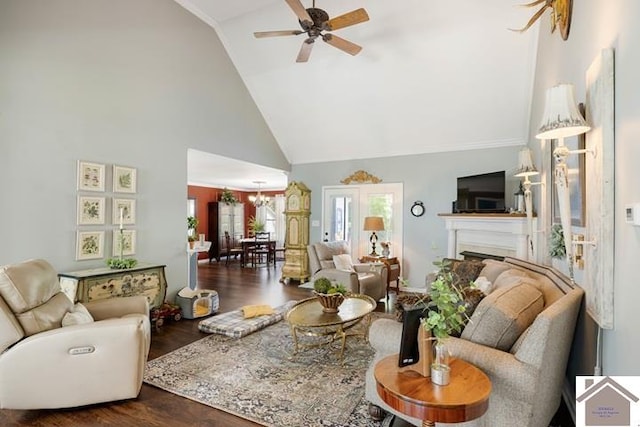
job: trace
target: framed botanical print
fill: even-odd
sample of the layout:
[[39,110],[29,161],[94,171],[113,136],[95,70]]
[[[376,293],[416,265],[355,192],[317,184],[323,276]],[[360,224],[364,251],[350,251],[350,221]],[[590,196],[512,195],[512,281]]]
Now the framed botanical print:
[[77,205],[77,225],[100,225],[105,223],[105,197],[96,197],[84,196],[78,196]]
[[[136,230],[113,230],[113,256],[117,256],[121,255],[126,256],[134,255],[136,250]],[[122,254],[120,250],[122,242]]]
[[76,260],[81,260],[98,259],[103,258],[104,248],[104,231],[77,231],[77,237]]
[[104,164],[88,162],[79,160],[77,164],[77,189],[80,191],[86,191],[105,192],[105,166]]
[[[124,199],[114,198],[112,205],[112,224],[116,225],[120,225],[120,221],[122,218],[122,225],[131,225],[135,224],[136,218],[136,199]],[[122,216],[121,213],[121,209],[122,211]]]
[[136,168],[114,165],[113,168],[113,192],[118,193],[136,193],[137,181],[137,173]]

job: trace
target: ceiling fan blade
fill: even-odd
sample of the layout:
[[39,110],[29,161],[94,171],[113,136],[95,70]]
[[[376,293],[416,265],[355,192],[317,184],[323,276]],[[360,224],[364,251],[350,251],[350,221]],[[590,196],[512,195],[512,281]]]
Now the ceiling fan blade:
[[314,22],[305,8],[299,0],[285,0],[286,2],[296,15],[300,21],[308,21],[311,26]]
[[331,19],[325,23],[327,30],[331,31],[350,26],[360,23],[368,21],[369,17],[365,9],[361,8],[356,10],[355,10]]
[[339,37],[332,34],[326,34],[322,36],[322,37],[325,42],[351,55],[357,55],[362,49],[362,47],[358,45]]
[[272,31],[254,32],[254,37],[259,38],[270,37],[285,36],[294,35],[298,35],[303,33],[303,31],[297,30],[285,30],[281,31]]
[[310,38],[304,41],[299,52],[296,62],[307,62],[311,53],[315,40]]

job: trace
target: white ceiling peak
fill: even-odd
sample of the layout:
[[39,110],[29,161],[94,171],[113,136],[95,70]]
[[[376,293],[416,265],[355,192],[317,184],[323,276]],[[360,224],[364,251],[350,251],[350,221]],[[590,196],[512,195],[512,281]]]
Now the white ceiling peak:
[[[520,27],[529,20],[530,10],[502,0],[459,0],[455,2],[426,2],[422,0],[406,0],[402,2],[366,2],[362,0],[320,0],[315,4],[333,17],[364,6],[371,20],[354,26],[337,30],[336,34],[363,47],[361,54],[351,56],[324,43],[316,43],[308,64],[294,62],[305,35],[259,39],[253,37],[253,31],[300,29],[295,15],[283,0],[175,0],[216,29],[239,73],[290,164],[377,157],[526,144],[537,35],[532,29],[522,34],[507,30]],[[312,1],[302,1],[309,8]]]

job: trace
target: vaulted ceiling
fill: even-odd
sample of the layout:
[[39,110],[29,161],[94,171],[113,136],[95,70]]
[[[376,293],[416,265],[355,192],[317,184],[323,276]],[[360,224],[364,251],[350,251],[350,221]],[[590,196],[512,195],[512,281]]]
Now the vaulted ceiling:
[[[215,29],[282,150],[292,164],[380,157],[525,144],[528,136],[530,101],[537,43],[537,26],[522,34],[507,29],[523,27],[534,11],[513,0],[405,0],[401,1],[317,0],[314,6],[324,10],[332,17],[363,7],[371,17],[368,22],[337,30],[335,34],[363,47],[358,56],[351,56],[325,43],[316,42],[308,63],[295,63],[304,35],[255,39],[253,31],[300,29],[297,18],[284,0],[175,0]],[[305,7],[312,7],[312,0],[301,0]]]

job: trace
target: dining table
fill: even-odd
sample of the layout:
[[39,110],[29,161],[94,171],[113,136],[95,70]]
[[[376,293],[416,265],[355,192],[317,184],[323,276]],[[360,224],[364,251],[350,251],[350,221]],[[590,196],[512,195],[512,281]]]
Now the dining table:
[[256,240],[255,238],[244,238],[239,240],[242,250],[241,262],[241,266],[243,267],[247,266],[248,262],[247,261],[250,250],[258,244],[261,245],[267,245],[268,247],[269,255],[267,261],[267,265],[271,259],[273,263],[275,269],[275,257],[276,239],[260,239]]

